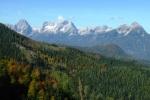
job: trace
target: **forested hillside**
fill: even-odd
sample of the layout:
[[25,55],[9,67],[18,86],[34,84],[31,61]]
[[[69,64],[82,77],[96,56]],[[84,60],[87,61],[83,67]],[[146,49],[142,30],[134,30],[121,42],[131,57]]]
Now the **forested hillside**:
[[97,54],[85,53],[79,50],[64,46],[58,46],[54,44],[48,44],[35,41],[20,35],[6,27],[2,24],[0,24],[0,99],[3,100],[150,100],[150,67],[142,65],[134,61],[130,62],[112,59],[109,59]]

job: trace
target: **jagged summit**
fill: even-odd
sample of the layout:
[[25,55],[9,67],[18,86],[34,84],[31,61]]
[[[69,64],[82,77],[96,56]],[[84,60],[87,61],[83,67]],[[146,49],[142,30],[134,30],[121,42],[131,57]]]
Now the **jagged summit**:
[[141,28],[143,26],[141,25],[137,22],[135,21],[136,22],[131,23],[131,27],[135,27],[133,28],[137,27],[135,28]]
[[29,24],[25,19],[20,19],[22,20],[19,20],[17,24],[16,23],[15,28],[17,31],[18,32],[25,35],[28,35],[32,33],[32,28]]
[[41,32],[46,33],[51,33],[55,34],[60,33],[66,33],[71,35],[76,34],[77,34],[78,30],[74,24],[73,22],[65,20],[63,20],[59,21],[61,20],[54,22],[47,22],[49,21],[44,22],[42,28],[41,27]]
[[128,35],[128,34],[130,31],[130,26],[126,24],[122,24],[124,25],[120,25],[117,29],[117,32],[120,34]]
[[134,22],[132,23],[131,24],[131,25],[124,24],[120,26],[117,28],[117,32],[124,35],[124,36],[131,35],[138,35],[145,36],[143,35],[147,34],[143,27],[142,28],[142,24],[141,26],[138,22]]
[[118,28],[114,29],[110,28],[112,27],[107,26],[103,26],[89,27],[80,29],[80,28],[78,29],[72,21],[66,20],[61,18],[60,20],[60,18],[55,21],[45,21],[42,26],[39,30],[40,31],[34,30],[36,28],[32,28],[28,22],[24,19],[19,20],[19,22],[15,25],[7,25],[7,26],[16,31],[19,33],[26,35],[29,35],[29,37],[31,33],[52,34],[58,34],[75,35],[82,35],[82,36],[84,35],[95,34],[95,35],[103,33],[111,32],[112,30],[116,30],[118,33],[118,35],[126,36],[129,35],[136,35],[145,36],[146,33],[147,35],[147,33],[142,26],[138,22],[134,22],[130,25],[125,24],[121,25]]
[[17,24],[28,24],[29,25],[26,19],[20,19]]
[[131,29],[130,33],[136,35],[145,36],[147,33],[143,27],[143,26],[138,23],[138,22],[134,22],[130,25]]

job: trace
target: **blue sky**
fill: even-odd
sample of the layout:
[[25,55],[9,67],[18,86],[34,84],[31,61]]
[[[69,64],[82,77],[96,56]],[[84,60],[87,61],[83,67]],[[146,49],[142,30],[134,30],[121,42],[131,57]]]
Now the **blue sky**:
[[112,27],[116,27],[120,25],[125,23],[129,24],[135,21],[139,22],[142,26],[143,25],[146,30],[146,31],[150,32],[150,0],[0,0],[0,22],[5,23],[9,23],[13,24],[17,22],[20,19],[26,19],[32,26],[36,27],[40,27],[44,21],[51,21],[56,20],[58,16],[62,16],[66,19],[72,20],[78,28],[79,27],[92,26],[103,25],[107,25]]

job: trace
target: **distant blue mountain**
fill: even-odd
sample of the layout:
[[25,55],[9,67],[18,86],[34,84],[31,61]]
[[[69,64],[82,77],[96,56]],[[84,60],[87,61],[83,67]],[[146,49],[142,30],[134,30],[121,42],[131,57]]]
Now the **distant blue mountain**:
[[23,20],[21,20],[15,25],[8,25],[10,28],[24,35],[36,40],[43,41],[47,42],[52,43],[64,44],[73,46],[90,47],[98,45],[113,44],[117,45],[121,48],[128,54],[139,59],[150,60],[150,34],[147,33],[141,25],[136,22],[135,22],[130,25],[125,25],[127,24],[122,25],[115,29],[113,29],[107,26],[99,26],[91,28],[79,29],[75,26],[73,22],[65,20],[58,21],[54,22],[44,22],[42,27],[41,29],[37,29],[33,28],[29,25],[27,21]]

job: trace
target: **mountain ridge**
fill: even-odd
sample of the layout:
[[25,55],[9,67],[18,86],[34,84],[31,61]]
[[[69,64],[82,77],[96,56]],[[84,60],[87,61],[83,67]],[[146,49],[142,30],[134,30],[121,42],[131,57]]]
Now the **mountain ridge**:
[[119,59],[123,59],[126,60],[124,59],[129,60],[130,59],[131,61],[132,57],[124,52],[118,45],[112,44],[106,44],[104,45],[99,45],[91,47],[74,47],[82,51],[87,52],[99,54],[109,58]]
[[[141,25],[137,22],[132,22],[131,25],[123,24],[119,26],[116,28],[112,28],[108,26],[105,25],[103,26],[88,27],[84,28],[77,28],[75,24],[71,21],[65,20],[58,20],[54,21],[47,21],[43,22],[43,23],[42,27],[38,29],[40,33],[56,33],[54,34],[59,33],[72,33],[66,30],[68,29],[65,30],[65,25],[67,29],[67,24],[69,28],[70,29],[74,29],[73,33],[78,33],[78,35],[87,35],[82,33],[100,33],[98,34],[102,33],[107,32],[114,30],[117,30],[119,34],[120,33],[131,33],[129,32],[135,30],[139,29],[143,31],[145,33],[147,33],[142,26],[143,25]],[[27,20],[23,19],[19,20],[15,25],[10,24],[6,24],[8,27],[18,32],[18,33],[20,32],[21,33],[25,33],[22,31],[22,32],[20,31],[16,28],[14,27],[18,27],[19,28],[23,26],[27,26],[31,28],[32,29],[29,29],[33,31],[32,33],[34,33],[34,28],[35,27],[33,27],[29,24]],[[22,30],[28,30],[28,28],[26,27],[23,29]],[[140,31],[139,33],[141,33]]]
[[[29,33],[25,33],[28,32],[28,28],[25,29],[24,31],[25,31],[24,35],[31,38],[35,40],[47,42],[49,43],[64,44],[72,46],[79,46],[88,47],[98,45],[108,44],[112,43],[117,45],[122,48],[125,52],[134,57],[138,59],[149,60],[150,58],[150,49],[149,45],[150,41],[150,36],[140,24],[136,22],[134,22],[130,25],[122,25],[117,28],[113,29],[107,26],[100,26],[92,28],[80,29],[75,26],[73,22],[65,20],[61,20],[61,21],[52,22],[48,22],[44,23],[42,28],[38,31],[33,30],[35,28],[32,28],[32,32],[31,31],[29,27]],[[19,32],[19,31],[14,29],[14,30]],[[8,26],[12,26],[14,25],[10,25]]]

